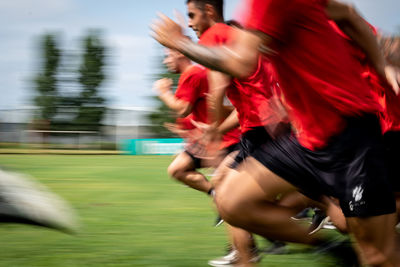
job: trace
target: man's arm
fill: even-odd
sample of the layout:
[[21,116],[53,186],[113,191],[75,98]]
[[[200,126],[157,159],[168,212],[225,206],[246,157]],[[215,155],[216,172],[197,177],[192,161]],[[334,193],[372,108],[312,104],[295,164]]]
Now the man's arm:
[[183,36],[181,27],[165,15],[160,14],[160,21],[152,25],[153,32],[153,36],[158,42],[167,47],[177,50],[189,58],[207,67],[227,74],[236,77],[246,77],[251,74],[257,65],[260,46],[268,47],[272,39],[264,34],[235,29],[235,35],[234,42],[229,46],[211,47],[207,47],[194,43]]
[[225,109],[223,104],[226,93],[227,88],[231,83],[231,77],[223,73],[216,71],[209,71],[207,75],[208,82],[209,86],[209,92],[207,98],[207,102],[210,112],[209,116],[211,122],[217,125],[223,121],[225,113]]
[[231,130],[236,128],[240,126],[238,117],[238,113],[236,109],[234,109],[226,119],[218,126],[217,130],[220,135],[224,135],[225,134]]
[[399,92],[399,83],[396,76],[395,68],[387,64],[383,53],[379,45],[377,37],[372,31],[370,27],[362,17],[358,13],[353,6],[334,0],[330,0],[326,8],[327,15],[338,25],[345,34],[349,37],[364,51],[369,61],[376,71],[378,75],[382,77],[392,88],[397,95]]
[[169,79],[160,79],[154,83],[154,89],[158,92],[158,96],[160,100],[164,102],[166,106],[177,113],[179,117],[185,117],[190,114],[192,110],[192,106],[189,102],[182,100],[181,100],[174,95],[171,88],[173,82]]
[[378,42],[381,49],[388,63],[389,64],[398,68],[400,68],[400,36],[384,36],[378,33]]
[[344,3],[334,0],[330,0],[326,7],[326,11],[329,18],[333,20],[348,37],[349,37],[363,50],[371,64],[382,77],[385,77],[384,70],[386,63],[378,44],[377,39],[370,27],[366,22],[359,14],[354,7],[348,4]]

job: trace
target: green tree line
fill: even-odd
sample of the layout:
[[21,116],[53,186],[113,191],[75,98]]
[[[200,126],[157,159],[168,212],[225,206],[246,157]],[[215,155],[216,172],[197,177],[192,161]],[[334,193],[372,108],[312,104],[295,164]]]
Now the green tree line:
[[[104,45],[99,31],[89,31],[87,35],[81,41],[82,48],[81,49],[82,53],[69,54],[61,50],[59,36],[55,34],[45,34],[40,38],[39,47],[41,61],[38,72],[33,79],[35,95],[33,101],[38,110],[34,123],[34,127],[38,130],[66,130],[99,131],[106,108],[106,101],[99,90],[106,77],[105,72],[105,67],[107,51]],[[75,58],[79,58],[79,64],[74,64]]]

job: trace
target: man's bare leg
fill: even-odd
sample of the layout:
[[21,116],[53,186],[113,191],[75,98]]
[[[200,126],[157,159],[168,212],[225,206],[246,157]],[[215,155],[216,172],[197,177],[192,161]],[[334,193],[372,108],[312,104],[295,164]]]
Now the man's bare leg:
[[296,209],[297,213],[309,207],[313,207],[314,202],[299,192],[298,191],[294,191],[284,195],[278,200],[278,204],[281,206],[288,207],[295,209]]
[[308,229],[290,219],[291,216],[295,214],[295,210],[277,205],[275,202],[278,195],[287,193],[297,190],[294,186],[290,184],[270,171],[253,158],[248,158],[245,163],[241,171],[228,173],[227,177],[223,182],[216,190],[216,201],[219,212],[226,221],[234,226],[239,227],[268,238],[285,241],[307,244],[315,244],[322,241],[318,235],[314,236],[308,235]]
[[230,236],[232,239],[233,247],[238,251],[239,255],[239,262],[241,263],[245,263],[250,262],[250,261],[254,255],[252,250],[254,249],[256,245],[251,233],[248,232],[242,229],[238,228],[228,225],[228,229]]
[[395,227],[397,220],[397,215],[395,213],[365,218],[353,217],[347,219],[348,228],[353,235],[358,245],[362,261],[369,266],[390,267],[396,267],[400,266],[400,255],[399,236],[395,229]]
[[178,155],[170,165],[167,171],[170,176],[194,189],[207,193],[213,188],[211,184],[202,173],[196,171],[193,163],[193,159],[185,152],[183,152]]
[[235,157],[238,153],[238,151],[234,151],[226,156],[218,166],[215,171],[213,176],[210,181],[212,183],[213,187],[213,188],[217,188],[223,181],[226,177],[227,173],[231,171],[237,171],[237,170],[230,167],[234,161]]
[[[255,256],[252,250],[256,248],[255,241],[251,233],[243,229],[234,227],[226,223],[228,232],[233,249],[237,249],[239,256],[239,263],[242,266],[251,266],[250,260]],[[211,182],[216,189],[227,178],[227,174],[231,172],[237,172],[237,169],[233,169],[230,167],[234,160],[234,159],[238,152],[236,151],[230,154],[223,160],[214,173],[214,175],[211,180]]]
[[348,229],[346,219],[341,209],[331,198],[324,196],[321,200],[323,204],[322,208],[330,218],[330,219],[333,224],[340,232],[344,234],[348,233]]

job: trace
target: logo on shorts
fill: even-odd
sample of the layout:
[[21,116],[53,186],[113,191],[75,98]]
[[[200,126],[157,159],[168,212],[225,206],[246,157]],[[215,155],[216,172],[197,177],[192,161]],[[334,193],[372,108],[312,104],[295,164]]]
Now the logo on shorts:
[[362,186],[357,186],[353,189],[352,194],[352,196],[354,200],[354,202],[352,201],[349,202],[349,207],[352,212],[354,209],[354,207],[357,207],[362,205],[365,204],[365,201],[361,201],[363,196],[364,188],[363,190]]
[[362,198],[362,196],[364,191],[361,186],[356,186],[353,190],[352,194],[355,201],[357,202],[361,200]]

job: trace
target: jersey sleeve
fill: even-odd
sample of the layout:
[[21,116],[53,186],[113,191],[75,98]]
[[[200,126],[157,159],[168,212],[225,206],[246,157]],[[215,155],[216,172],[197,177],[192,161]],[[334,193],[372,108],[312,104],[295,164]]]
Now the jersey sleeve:
[[205,46],[215,46],[224,45],[228,44],[232,42],[232,38],[234,37],[233,32],[231,27],[225,24],[221,23],[217,23],[206,31],[200,38],[199,42],[198,43]]
[[289,34],[288,29],[288,25],[293,22],[296,14],[294,11],[296,5],[296,1],[284,0],[247,0],[248,4],[248,14],[245,19],[245,28],[252,30],[260,31],[277,39],[281,41],[285,41],[288,37]]
[[175,95],[178,99],[189,102],[193,106],[197,100],[204,95],[204,87],[206,86],[204,83],[204,79],[206,79],[205,75],[206,74],[202,75],[199,73],[190,73],[192,74],[186,76],[181,79],[178,85],[178,87],[175,93]]

